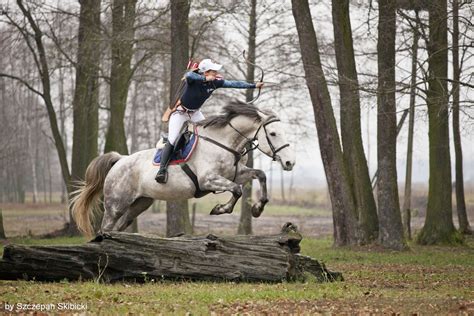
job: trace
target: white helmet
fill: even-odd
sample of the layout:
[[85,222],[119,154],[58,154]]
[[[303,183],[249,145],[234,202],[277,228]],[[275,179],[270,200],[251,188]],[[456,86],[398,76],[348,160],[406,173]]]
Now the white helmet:
[[205,72],[209,70],[213,70],[217,71],[221,69],[222,67],[222,65],[215,63],[212,62],[211,59],[205,59],[200,62],[198,67],[201,72]]

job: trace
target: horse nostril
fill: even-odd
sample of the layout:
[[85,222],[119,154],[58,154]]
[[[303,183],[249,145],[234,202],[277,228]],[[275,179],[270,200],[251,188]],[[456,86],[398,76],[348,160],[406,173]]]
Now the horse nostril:
[[290,161],[286,161],[285,165],[287,165],[285,166],[289,168],[293,165],[292,164]]

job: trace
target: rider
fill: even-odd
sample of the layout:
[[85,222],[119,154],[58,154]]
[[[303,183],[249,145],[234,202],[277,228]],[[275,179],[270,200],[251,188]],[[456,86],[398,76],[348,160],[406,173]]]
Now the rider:
[[190,71],[185,74],[186,86],[175,110],[171,115],[169,119],[169,129],[168,140],[161,154],[160,168],[155,178],[158,183],[166,183],[168,177],[167,168],[169,163],[180,132],[183,125],[186,121],[198,122],[204,119],[200,109],[203,104],[217,88],[238,88],[242,89],[253,88],[261,88],[264,82],[253,83],[249,83],[242,81],[236,81],[224,80],[218,76],[218,71],[221,69],[222,65],[212,62],[211,59],[205,59],[200,62],[198,67],[199,73]]

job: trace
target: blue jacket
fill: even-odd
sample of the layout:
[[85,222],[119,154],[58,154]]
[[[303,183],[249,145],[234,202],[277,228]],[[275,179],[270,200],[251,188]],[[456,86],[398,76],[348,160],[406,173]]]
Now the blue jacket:
[[220,79],[216,79],[212,81],[206,81],[205,76],[194,72],[188,72],[185,74],[186,86],[181,99],[181,103],[186,109],[194,110],[199,109],[217,88],[240,88],[238,89],[256,88],[256,84],[242,81],[233,81]]

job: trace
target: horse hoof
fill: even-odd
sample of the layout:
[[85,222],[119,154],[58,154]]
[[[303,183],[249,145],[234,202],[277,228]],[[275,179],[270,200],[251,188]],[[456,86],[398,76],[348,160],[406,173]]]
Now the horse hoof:
[[219,204],[215,206],[210,213],[210,215],[220,215],[224,213],[225,213],[225,212],[224,208],[222,204]]
[[253,217],[258,218],[262,213],[264,209],[264,207],[259,201],[252,206],[251,212]]
[[101,242],[105,239],[112,239],[112,237],[109,233],[105,233],[99,232],[94,239],[91,240],[91,242]]
[[232,209],[227,205],[225,204],[217,204],[212,210],[210,214],[211,215],[219,215],[228,213],[232,213]]

